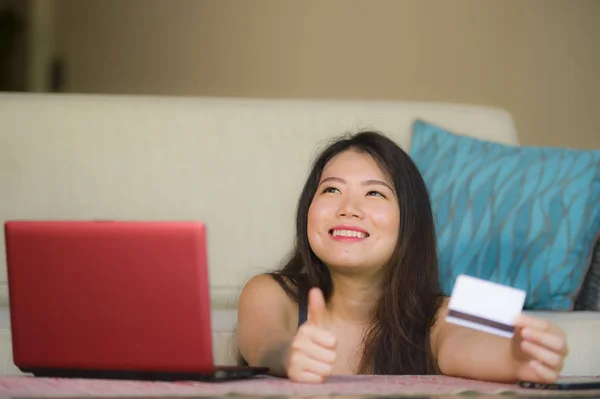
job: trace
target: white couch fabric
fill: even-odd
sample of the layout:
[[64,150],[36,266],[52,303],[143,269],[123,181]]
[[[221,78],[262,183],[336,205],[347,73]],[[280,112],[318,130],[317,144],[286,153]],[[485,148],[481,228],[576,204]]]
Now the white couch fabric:
[[[391,136],[407,151],[410,147],[411,126],[415,118],[421,118],[460,133],[497,142],[518,144],[518,136],[511,116],[503,110],[486,107],[438,103],[351,101],[281,100],[89,95],[0,94],[0,219],[57,219],[202,220],[207,224],[208,232],[211,294],[214,310],[215,352],[220,363],[230,363],[232,351],[225,347],[231,340],[237,296],[243,283],[254,274],[275,268],[287,253],[292,242],[296,201],[317,150],[328,140],[343,133],[368,128],[379,130]],[[600,374],[600,349],[593,336],[600,331],[600,318],[597,313],[576,312],[550,315],[570,332],[569,343],[576,348],[567,363],[566,373]],[[7,305],[4,236],[0,231],[0,304]],[[3,324],[0,367],[10,371],[10,332],[5,320]]]

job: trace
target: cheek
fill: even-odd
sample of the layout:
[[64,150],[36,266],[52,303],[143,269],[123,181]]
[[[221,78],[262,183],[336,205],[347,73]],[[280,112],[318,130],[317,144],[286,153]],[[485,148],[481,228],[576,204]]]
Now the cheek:
[[399,229],[399,211],[397,206],[391,206],[387,205],[371,209],[371,220],[373,224],[381,234],[394,240],[397,238],[397,233]]
[[308,212],[307,223],[307,231],[310,237],[318,233],[323,222],[326,210],[322,203],[318,201],[313,201],[310,207]]
[[335,205],[332,201],[328,201],[317,199],[310,206],[307,217],[307,233],[309,242],[313,249],[323,244],[324,240],[328,233],[325,228],[330,222],[335,215]]

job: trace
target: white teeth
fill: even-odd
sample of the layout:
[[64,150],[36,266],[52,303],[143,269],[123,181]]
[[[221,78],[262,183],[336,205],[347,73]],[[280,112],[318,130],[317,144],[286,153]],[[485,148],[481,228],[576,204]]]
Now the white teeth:
[[332,233],[333,236],[354,237],[359,238],[366,238],[367,235],[365,233],[351,230],[333,230]]

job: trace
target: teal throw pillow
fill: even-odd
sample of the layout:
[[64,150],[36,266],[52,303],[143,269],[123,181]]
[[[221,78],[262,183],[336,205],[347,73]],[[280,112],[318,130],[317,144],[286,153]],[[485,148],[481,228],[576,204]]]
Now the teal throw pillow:
[[466,274],[522,289],[527,292],[525,309],[571,310],[586,275],[595,241],[600,233],[600,151],[545,147],[512,146],[485,141],[453,133],[418,119],[414,124],[410,154],[423,175],[430,192],[436,225],[440,258],[440,282],[445,293],[450,294],[458,274]]

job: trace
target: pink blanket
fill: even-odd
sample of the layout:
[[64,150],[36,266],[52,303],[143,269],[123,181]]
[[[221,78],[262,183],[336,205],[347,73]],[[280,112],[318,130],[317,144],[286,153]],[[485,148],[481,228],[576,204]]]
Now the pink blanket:
[[[46,397],[125,396],[217,396],[231,394],[265,396],[284,395],[288,396],[343,395],[361,396],[372,395],[401,395],[405,396],[477,393],[486,394],[517,393],[521,395],[560,395],[565,396],[565,392],[555,391],[525,390],[515,385],[484,382],[441,376],[335,376],[323,384],[307,384],[293,383],[285,379],[270,377],[260,377],[248,380],[216,383],[184,382],[161,382],[38,378],[26,376],[0,377],[0,397],[20,397],[29,396]],[[586,392],[570,392],[580,395]]]

